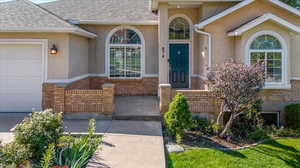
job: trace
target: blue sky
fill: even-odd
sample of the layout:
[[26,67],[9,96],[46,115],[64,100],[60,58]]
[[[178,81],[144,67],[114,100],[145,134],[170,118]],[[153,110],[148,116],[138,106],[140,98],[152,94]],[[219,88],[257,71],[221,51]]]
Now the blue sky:
[[[54,0],[31,0],[32,2],[39,3],[47,2],[56,1]],[[11,0],[0,0],[0,2],[4,2],[9,1]]]

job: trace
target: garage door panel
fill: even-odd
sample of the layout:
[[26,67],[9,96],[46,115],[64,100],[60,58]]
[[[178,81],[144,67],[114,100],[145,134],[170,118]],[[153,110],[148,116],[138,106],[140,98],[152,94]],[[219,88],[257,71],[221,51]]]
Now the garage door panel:
[[1,48],[2,48],[6,49],[2,51],[1,54],[0,59],[3,58],[4,58],[7,60],[40,60],[41,52],[42,54],[42,49],[41,45],[31,44],[25,44],[27,45],[21,44],[1,44]]
[[43,69],[42,60],[42,45],[12,44],[0,44],[0,112],[30,112],[33,108],[39,110],[41,109],[42,91]]
[[8,61],[7,64],[6,68],[5,68],[3,73],[6,73],[7,76],[40,76],[42,64],[41,62],[33,61],[20,61],[12,62]]

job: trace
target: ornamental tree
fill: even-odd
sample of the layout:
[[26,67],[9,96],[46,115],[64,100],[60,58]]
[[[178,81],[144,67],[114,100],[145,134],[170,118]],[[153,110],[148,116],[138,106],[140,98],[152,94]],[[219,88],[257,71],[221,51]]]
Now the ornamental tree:
[[217,119],[217,125],[221,125],[220,122],[223,117],[225,112],[229,112],[230,114],[229,120],[227,122],[221,129],[219,133],[219,137],[224,137],[228,131],[231,127],[234,121],[242,114],[249,112],[255,102],[256,103],[259,99],[259,93],[263,87],[265,81],[265,77],[264,64],[257,62],[259,63],[249,66],[241,63],[237,63],[232,60],[225,62],[221,67],[217,67],[216,71],[210,71],[208,74],[208,82],[211,89],[214,95],[220,99],[222,103],[220,112]]

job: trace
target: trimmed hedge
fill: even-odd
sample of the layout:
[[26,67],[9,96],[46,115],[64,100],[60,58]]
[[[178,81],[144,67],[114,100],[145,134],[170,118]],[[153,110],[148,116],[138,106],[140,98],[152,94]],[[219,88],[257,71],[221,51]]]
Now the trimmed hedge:
[[288,105],[285,107],[286,123],[287,127],[294,129],[300,129],[300,104],[290,104],[292,105]]

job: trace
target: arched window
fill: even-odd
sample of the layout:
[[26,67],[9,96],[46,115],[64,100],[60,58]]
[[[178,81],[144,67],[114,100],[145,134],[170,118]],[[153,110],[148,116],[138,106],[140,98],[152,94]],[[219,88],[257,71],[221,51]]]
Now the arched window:
[[127,28],[121,28],[116,30],[115,31],[114,29],[112,34],[109,38],[108,48],[109,64],[109,76],[115,78],[137,78],[141,77],[142,66],[141,65],[142,48],[143,48],[142,40],[140,36],[135,30]]
[[169,39],[172,40],[189,40],[190,38],[190,26],[189,22],[185,19],[181,17],[177,17],[170,22],[169,27]]
[[254,38],[251,42],[249,50],[250,56],[250,62],[251,64],[255,64],[258,60],[264,61],[265,65],[266,78],[266,82],[273,83],[278,83],[283,81],[283,62],[284,52],[282,44],[280,40],[276,37],[270,34],[263,34]]

